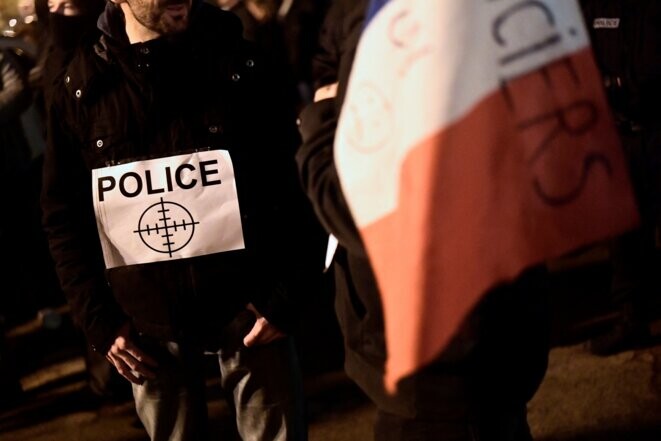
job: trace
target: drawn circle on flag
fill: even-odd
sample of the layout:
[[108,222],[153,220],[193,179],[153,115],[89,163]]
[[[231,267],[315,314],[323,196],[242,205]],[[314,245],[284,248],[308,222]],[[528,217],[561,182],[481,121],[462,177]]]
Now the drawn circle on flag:
[[357,86],[353,94],[353,98],[347,107],[348,116],[347,120],[347,136],[349,144],[356,150],[363,153],[372,153],[384,148],[388,144],[393,128],[393,115],[390,103],[385,94],[372,83],[364,83]]
[[167,254],[172,258],[172,254],[184,248],[193,238],[195,231],[195,227],[199,222],[195,221],[191,213],[183,205],[160,198],[160,201],[148,207],[142,214],[138,223],[138,228],[133,232],[138,234],[144,244],[155,252]]

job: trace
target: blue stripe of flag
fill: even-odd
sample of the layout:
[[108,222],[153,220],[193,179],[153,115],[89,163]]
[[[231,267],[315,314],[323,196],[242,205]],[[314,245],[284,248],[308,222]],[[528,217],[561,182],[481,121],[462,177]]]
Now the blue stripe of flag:
[[371,20],[385,4],[391,0],[370,0],[368,6],[366,14],[364,24],[365,28]]

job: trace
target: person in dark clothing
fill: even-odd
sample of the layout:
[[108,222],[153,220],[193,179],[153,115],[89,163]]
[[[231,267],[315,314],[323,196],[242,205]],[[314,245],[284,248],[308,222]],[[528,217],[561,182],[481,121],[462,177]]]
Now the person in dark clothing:
[[297,236],[301,194],[292,157],[299,140],[293,113],[279,106],[279,88],[272,81],[265,58],[255,46],[244,39],[238,18],[200,1],[112,0],[98,20],[98,37],[83,41],[54,87],[49,119],[42,192],[43,222],[60,281],[75,317],[95,351],[105,355],[120,373],[132,383],[137,412],[152,440],[205,440],[206,417],[204,353],[216,354],[220,365],[221,385],[236,414],[238,432],[244,440],[305,440],[306,436],[300,375],[291,334],[296,330],[300,273],[306,269],[306,256],[296,252],[305,239]]
[[[79,44],[99,32],[96,26],[97,18],[105,7],[105,0],[38,0],[35,4],[39,21],[45,29],[45,38],[32,76],[37,78],[36,84],[38,92],[35,98],[46,126],[46,110],[52,101],[53,89],[58,87],[57,81],[65,70]],[[87,379],[87,387],[85,391],[93,403],[102,404],[105,400],[122,401],[131,398],[131,386],[105,358],[105,354],[101,354],[91,349],[82,332],[79,332],[81,348],[85,359]],[[51,291],[56,291],[58,304],[66,301],[59,286],[45,236],[40,228],[39,240],[40,250],[44,248],[44,257],[41,264],[45,273],[43,285]],[[39,178],[36,183],[41,186],[40,177],[43,165],[43,153],[35,159],[34,167],[39,173],[35,173]],[[38,209],[38,218],[42,214]]]
[[[11,207],[13,215],[3,215],[0,224],[0,237],[5,248],[14,256],[4,268],[3,273],[9,278],[11,274],[16,274],[17,268],[11,266],[18,265],[23,261],[20,239],[23,229],[19,219],[23,219],[26,211],[23,188],[25,184],[25,177],[31,156],[31,152],[20,117],[30,104],[32,95],[28,82],[27,71],[14,51],[8,48],[0,48],[0,136],[2,176],[2,199],[6,207]],[[6,315],[10,310],[23,318],[25,314],[33,309],[25,307],[18,295],[19,287],[8,287],[0,298],[0,304]],[[22,256],[16,259],[16,255]]]
[[[105,7],[105,0],[37,0],[37,7],[39,20],[45,23],[47,39],[42,43],[44,47],[41,52],[41,56],[37,64],[41,67],[40,76],[44,117],[48,107],[52,89],[57,87],[56,81],[60,78],[79,44],[86,39],[92,38],[98,31],[96,24],[98,16],[102,13]],[[45,3],[46,11],[38,12],[43,9]]]
[[311,63],[324,13],[328,8],[329,0],[207,0],[212,3],[239,16],[244,26],[244,38],[254,41],[272,55],[280,64],[283,74],[282,82],[293,89],[292,96],[296,109],[300,110],[312,100],[312,82]]
[[[297,339],[302,357],[301,362],[305,375],[321,369],[336,369],[341,362],[341,339],[333,311],[326,306],[333,303],[332,278],[323,271],[326,235],[315,216],[307,199],[303,196],[305,208],[305,217],[300,219],[301,230],[299,235],[306,238],[306,255],[310,257],[310,262],[317,262],[305,276],[305,285],[317,294],[303,298],[300,307],[302,318],[301,325],[306,331]],[[276,17],[276,2],[272,0],[207,0],[212,4],[237,15],[242,22],[244,38],[255,43],[263,52],[268,53],[274,67],[272,71],[273,80],[283,92],[288,101],[282,100],[281,105],[294,109],[294,113],[302,108],[302,100],[296,82],[296,69],[289,56],[290,51],[296,50],[296,41],[283,41],[283,32],[289,35],[290,31]],[[316,349],[320,344],[328,348],[322,357]]]
[[299,110],[313,100],[313,92],[312,59],[315,54],[316,47],[323,18],[330,5],[331,0],[278,0],[277,22],[282,30],[287,59],[298,91],[299,103]]
[[320,38],[320,53],[315,59],[315,101],[301,112],[299,129],[304,140],[296,156],[302,183],[322,224],[340,242],[332,260],[336,286],[336,312],[344,338],[346,371],[378,407],[373,436],[378,440],[530,440],[531,436],[527,421],[526,405],[539,387],[547,368],[550,330],[548,299],[545,285],[546,269],[539,267],[531,268],[513,282],[492,289],[469,316],[447,349],[431,364],[401,381],[395,394],[388,394],[383,384],[386,355],[383,316],[379,293],[369,260],[343,195],[334,162],[333,147],[335,133],[357,44],[362,30],[367,1],[337,0],[332,5],[326,17]]
[[283,29],[276,20],[273,2],[267,1],[243,0],[207,0],[211,3],[238,16],[242,24],[244,38],[256,44],[263,52],[269,56],[272,67],[271,73],[274,77],[273,79],[285,92],[282,97],[288,100],[281,105],[297,109],[299,105],[299,99],[293,70],[288,57],[289,50],[283,38]]
[[[243,26],[243,35],[247,40],[256,42],[265,49],[273,49],[276,42],[273,41],[275,31],[274,10],[267,4],[263,4],[250,0],[212,0],[212,3],[225,10],[231,11],[239,17]],[[283,50],[280,46],[276,50]]]
[[[21,246],[21,238],[24,232],[20,221],[26,217],[25,202],[22,197],[21,188],[24,184],[24,176],[30,160],[30,149],[20,119],[21,114],[29,107],[31,100],[31,91],[28,84],[27,73],[11,49],[0,48],[0,140],[2,167],[0,191],[7,211],[0,221],[0,240],[10,257],[5,263],[2,270],[3,280],[14,280],[20,273],[20,262],[26,258]],[[0,409],[13,405],[22,392],[15,361],[9,358],[10,349],[5,341],[5,332],[8,326],[15,325],[32,310],[21,294],[22,284],[11,283],[5,286],[0,297]]]
[[661,287],[655,269],[658,264],[657,238],[661,209],[661,125],[658,118],[661,95],[661,63],[658,57],[661,50],[661,31],[658,26],[661,15],[661,4],[652,0],[625,1],[621,0],[581,0],[581,7],[591,38],[594,55],[602,76],[606,95],[616,123],[624,151],[629,163],[629,169],[641,217],[640,227],[616,238],[609,243],[612,269],[611,288],[611,301],[618,317],[611,330],[590,340],[588,346],[591,352],[598,355],[610,355],[646,342],[650,337],[649,324],[659,306],[657,292]]

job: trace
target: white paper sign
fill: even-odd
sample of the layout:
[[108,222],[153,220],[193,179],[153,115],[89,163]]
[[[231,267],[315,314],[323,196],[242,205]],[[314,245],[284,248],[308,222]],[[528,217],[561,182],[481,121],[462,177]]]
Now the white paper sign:
[[98,229],[107,268],[192,257],[245,248],[234,171],[229,152],[222,150],[212,150],[150,160],[141,161],[93,170],[92,178],[94,205]]

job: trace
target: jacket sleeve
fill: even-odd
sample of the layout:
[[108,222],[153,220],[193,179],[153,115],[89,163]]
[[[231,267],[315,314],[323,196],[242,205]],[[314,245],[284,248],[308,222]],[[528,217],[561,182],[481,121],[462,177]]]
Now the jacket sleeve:
[[337,238],[340,244],[352,253],[361,256],[365,256],[365,250],[351,213],[344,197],[334,161],[333,148],[338,117],[336,113],[336,104],[333,99],[326,99],[309,105],[303,110],[300,116],[300,130],[302,137],[302,144],[297,153],[296,158],[300,179],[303,187],[314,208],[315,213],[326,230]]
[[339,83],[337,96],[333,99],[328,99],[309,104],[301,113],[299,119],[299,128],[302,138],[302,143],[296,155],[298,171],[302,186],[310,201],[319,220],[326,230],[337,238],[340,244],[353,254],[360,256],[366,255],[362,241],[342,191],[334,160],[333,146],[335,139],[335,133],[346,86],[363,20],[364,3],[351,1],[337,1],[332,5],[325,19],[320,38],[319,52],[314,59],[317,86],[321,86],[335,82]]
[[47,147],[44,155],[43,178],[41,201],[43,225],[61,286],[71,308],[73,319],[83,330],[91,346],[100,353],[106,353],[116,335],[116,331],[126,319],[113,297],[104,275],[105,269],[92,205],[91,186],[91,175],[84,163],[80,148],[68,128],[61,124],[61,113],[53,106],[48,113]]

